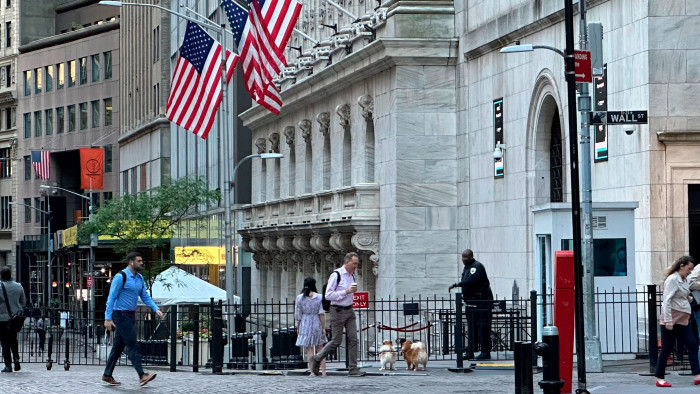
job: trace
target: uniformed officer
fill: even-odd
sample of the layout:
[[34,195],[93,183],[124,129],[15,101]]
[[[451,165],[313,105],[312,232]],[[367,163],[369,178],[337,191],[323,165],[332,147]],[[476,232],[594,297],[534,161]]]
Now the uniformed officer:
[[[493,294],[490,287],[490,283],[485,269],[482,263],[474,259],[472,250],[466,249],[462,254],[462,260],[464,267],[462,274],[461,281],[450,286],[449,290],[458,287],[462,287],[462,295],[467,305],[467,315],[469,331],[467,357],[468,359],[485,360],[489,360],[491,347],[490,335],[491,327],[491,310],[493,298]],[[477,343],[480,344],[481,353],[475,358],[473,353]]]

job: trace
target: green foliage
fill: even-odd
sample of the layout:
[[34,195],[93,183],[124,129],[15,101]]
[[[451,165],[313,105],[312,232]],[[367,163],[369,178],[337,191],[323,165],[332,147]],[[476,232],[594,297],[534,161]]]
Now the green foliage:
[[197,213],[199,209],[211,206],[219,202],[221,193],[217,190],[209,190],[203,177],[197,178],[182,178],[175,180],[168,184],[135,195],[127,194],[113,199],[107,204],[96,211],[88,222],[82,224],[79,228],[79,237],[93,233],[103,236],[108,236],[116,241],[114,248],[115,252],[124,254],[138,249],[154,249],[164,245],[173,234],[174,229],[183,218]]

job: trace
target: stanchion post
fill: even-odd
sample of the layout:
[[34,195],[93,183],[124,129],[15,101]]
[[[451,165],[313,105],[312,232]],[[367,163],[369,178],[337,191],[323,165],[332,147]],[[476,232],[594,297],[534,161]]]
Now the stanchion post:
[[652,284],[647,285],[647,300],[649,336],[649,365],[651,374],[655,372],[658,361],[658,355],[659,351],[658,346],[657,299],[656,285]]
[[199,305],[194,305],[194,312],[193,331],[192,335],[193,337],[193,372],[198,372],[199,362],[199,320],[200,316],[199,311]]
[[169,310],[170,316],[170,372],[176,372],[176,368],[177,362],[176,358],[177,356],[177,305],[172,305]]
[[455,350],[457,354],[457,369],[463,369],[463,355],[464,351],[463,336],[463,318],[462,313],[463,309],[462,302],[462,293],[456,293],[455,296],[456,315],[455,338]]

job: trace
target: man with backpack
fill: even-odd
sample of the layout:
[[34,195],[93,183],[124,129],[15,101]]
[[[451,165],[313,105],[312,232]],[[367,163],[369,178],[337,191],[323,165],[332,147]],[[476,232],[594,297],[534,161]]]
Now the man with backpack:
[[131,363],[138,373],[140,386],[144,386],[155,378],[157,374],[148,374],[143,371],[135,329],[135,313],[138,297],[157,314],[158,318],[162,318],[163,314],[155,304],[148,293],[143,276],[139,273],[143,265],[143,258],[141,254],[136,252],[130,252],[126,258],[128,266],[112,278],[105,314],[105,330],[116,330],[111,351],[102,377],[102,381],[112,386],[116,386],[121,384],[111,376],[119,358],[126,347],[128,357]]
[[359,264],[359,254],[350,252],[345,255],[343,266],[331,273],[324,293],[326,300],[330,301],[330,311],[332,338],[324,347],[321,352],[311,357],[309,364],[313,374],[319,375],[320,362],[337,349],[341,343],[344,328],[347,335],[348,366],[349,370],[348,377],[360,377],[367,374],[357,367],[358,347],[356,319],[353,309],[353,300],[357,287],[354,274]]

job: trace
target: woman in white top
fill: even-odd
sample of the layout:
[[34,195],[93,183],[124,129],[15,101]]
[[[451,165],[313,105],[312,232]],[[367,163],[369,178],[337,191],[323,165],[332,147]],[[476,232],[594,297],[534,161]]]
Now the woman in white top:
[[658,358],[655,376],[657,377],[656,387],[671,387],[670,383],[664,380],[667,360],[677,341],[680,347],[684,344],[688,351],[688,356],[694,380],[694,385],[700,385],[700,368],[698,358],[698,342],[690,324],[691,310],[689,299],[690,290],[688,276],[694,268],[695,262],[692,256],[681,256],[668,270],[664,285],[663,298],[660,317],[662,348]]

